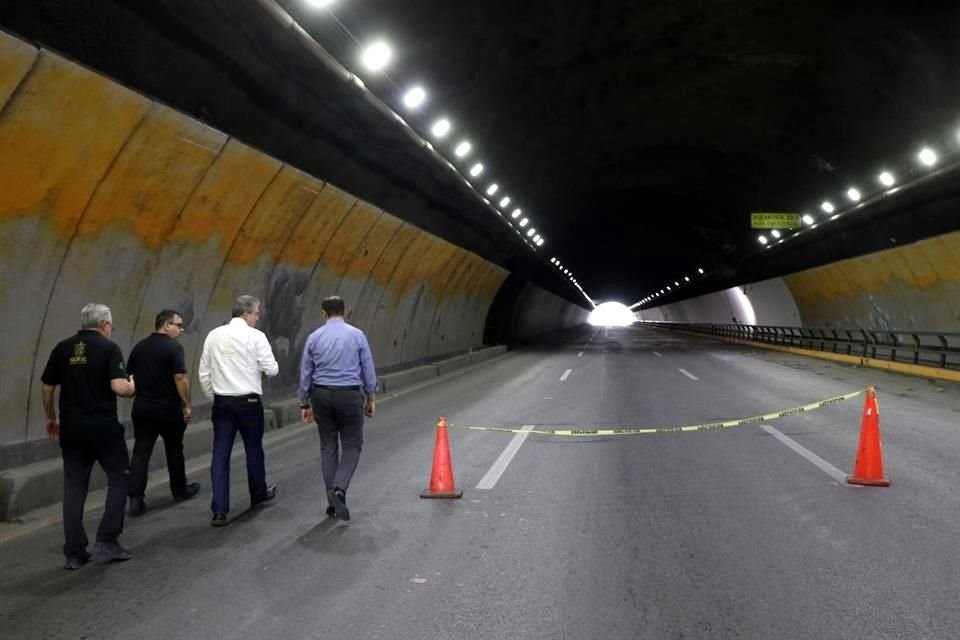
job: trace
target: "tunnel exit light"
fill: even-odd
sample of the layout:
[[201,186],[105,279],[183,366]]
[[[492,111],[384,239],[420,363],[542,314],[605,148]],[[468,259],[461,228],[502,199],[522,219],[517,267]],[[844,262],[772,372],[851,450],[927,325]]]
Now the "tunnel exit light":
[[619,302],[610,301],[599,304],[588,316],[588,322],[593,326],[629,326],[633,324],[635,320],[633,312],[625,305]]
[[372,43],[364,50],[361,57],[361,61],[364,67],[370,71],[380,71],[386,68],[389,64],[392,58],[393,54],[391,47],[384,41],[380,40]]

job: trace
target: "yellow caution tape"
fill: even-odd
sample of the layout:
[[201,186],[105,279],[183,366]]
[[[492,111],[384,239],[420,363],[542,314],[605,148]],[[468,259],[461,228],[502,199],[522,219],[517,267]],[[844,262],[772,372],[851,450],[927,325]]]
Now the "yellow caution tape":
[[462,425],[447,423],[447,427],[454,428],[493,432],[537,434],[541,435],[574,437],[655,434],[715,430],[768,421],[811,411],[852,399],[865,393],[867,388],[843,395],[837,396],[806,405],[768,414],[726,421],[696,425],[661,428],[632,428],[598,429],[519,429]]

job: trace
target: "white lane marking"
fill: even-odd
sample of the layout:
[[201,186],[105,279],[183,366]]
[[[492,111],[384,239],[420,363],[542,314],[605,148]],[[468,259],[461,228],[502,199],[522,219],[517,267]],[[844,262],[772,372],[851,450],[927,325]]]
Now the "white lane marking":
[[662,354],[656,351],[653,351],[654,355],[656,355],[658,357],[663,357]]
[[521,433],[516,433],[513,438],[503,451],[498,458],[476,486],[477,490],[486,490],[494,488],[500,478],[518,451],[520,447],[528,436],[530,430],[534,428],[534,425],[524,425],[521,429]]
[[570,375],[572,373],[572,369],[566,369],[559,379],[561,381],[565,381]]
[[582,351],[578,353],[577,357],[579,358],[583,356],[584,354],[584,352]]
[[780,432],[772,426],[761,424],[761,428],[801,456],[819,468],[836,481],[845,486],[854,486],[847,484],[845,474],[837,468],[804,447],[792,439]]
[[679,371],[689,378],[695,381],[699,380],[699,378],[698,378],[686,370],[680,367]]

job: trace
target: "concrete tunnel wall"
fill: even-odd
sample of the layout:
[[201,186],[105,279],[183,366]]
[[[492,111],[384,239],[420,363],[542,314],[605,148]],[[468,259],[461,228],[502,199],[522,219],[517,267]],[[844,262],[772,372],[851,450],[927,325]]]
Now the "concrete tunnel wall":
[[[953,232],[906,245],[822,266],[774,279],[747,285],[740,288],[749,299],[756,314],[756,324],[814,327],[834,326],[925,331],[960,332],[960,232]],[[738,293],[731,289],[643,311],[640,319],[684,322],[729,323],[735,315],[741,323],[746,321],[737,306]]]
[[[114,338],[126,355],[135,342],[153,330],[153,317],[162,307],[180,310],[188,330],[182,338],[191,372],[195,372],[205,334],[229,319],[233,299],[244,292],[264,300],[263,326],[281,363],[281,375],[269,383],[282,388],[293,386],[305,337],[319,324],[319,304],[323,297],[337,293],[347,301],[349,320],[366,331],[379,368],[480,346],[489,305],[508,274],[504,269],[180,113],[59,56],[0,32],[0,302],[6,339],[0,362],[0,445],[45,438],[38,382],[51,347],[78,328],[80,307],[90,301],[104,302],[114,311]],[[193,398],[203,400],[196,384]]]

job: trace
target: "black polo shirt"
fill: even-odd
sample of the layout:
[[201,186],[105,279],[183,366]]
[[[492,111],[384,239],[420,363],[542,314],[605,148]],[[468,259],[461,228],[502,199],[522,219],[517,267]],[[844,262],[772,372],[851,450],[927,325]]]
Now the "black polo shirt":
[[134,377],[136,392],[132,412],[133,419],[146,418],[183,421],[183,403],[177,391],[174,379],[175,374],[186,373],[184,350],[178,341],[164,334],[153,333],[136,344],[130,354],[127,369]]
[[103,336],[97,330],[82,330],[75,335],[58,343],[51,353],[41,378],[43,383],[52,386],[60,385],[59,404],[60,424],[67,429],[79,427],[119,426],[116,396],[109,383],[114,379],[128,379],[121,350],[118,345]]

